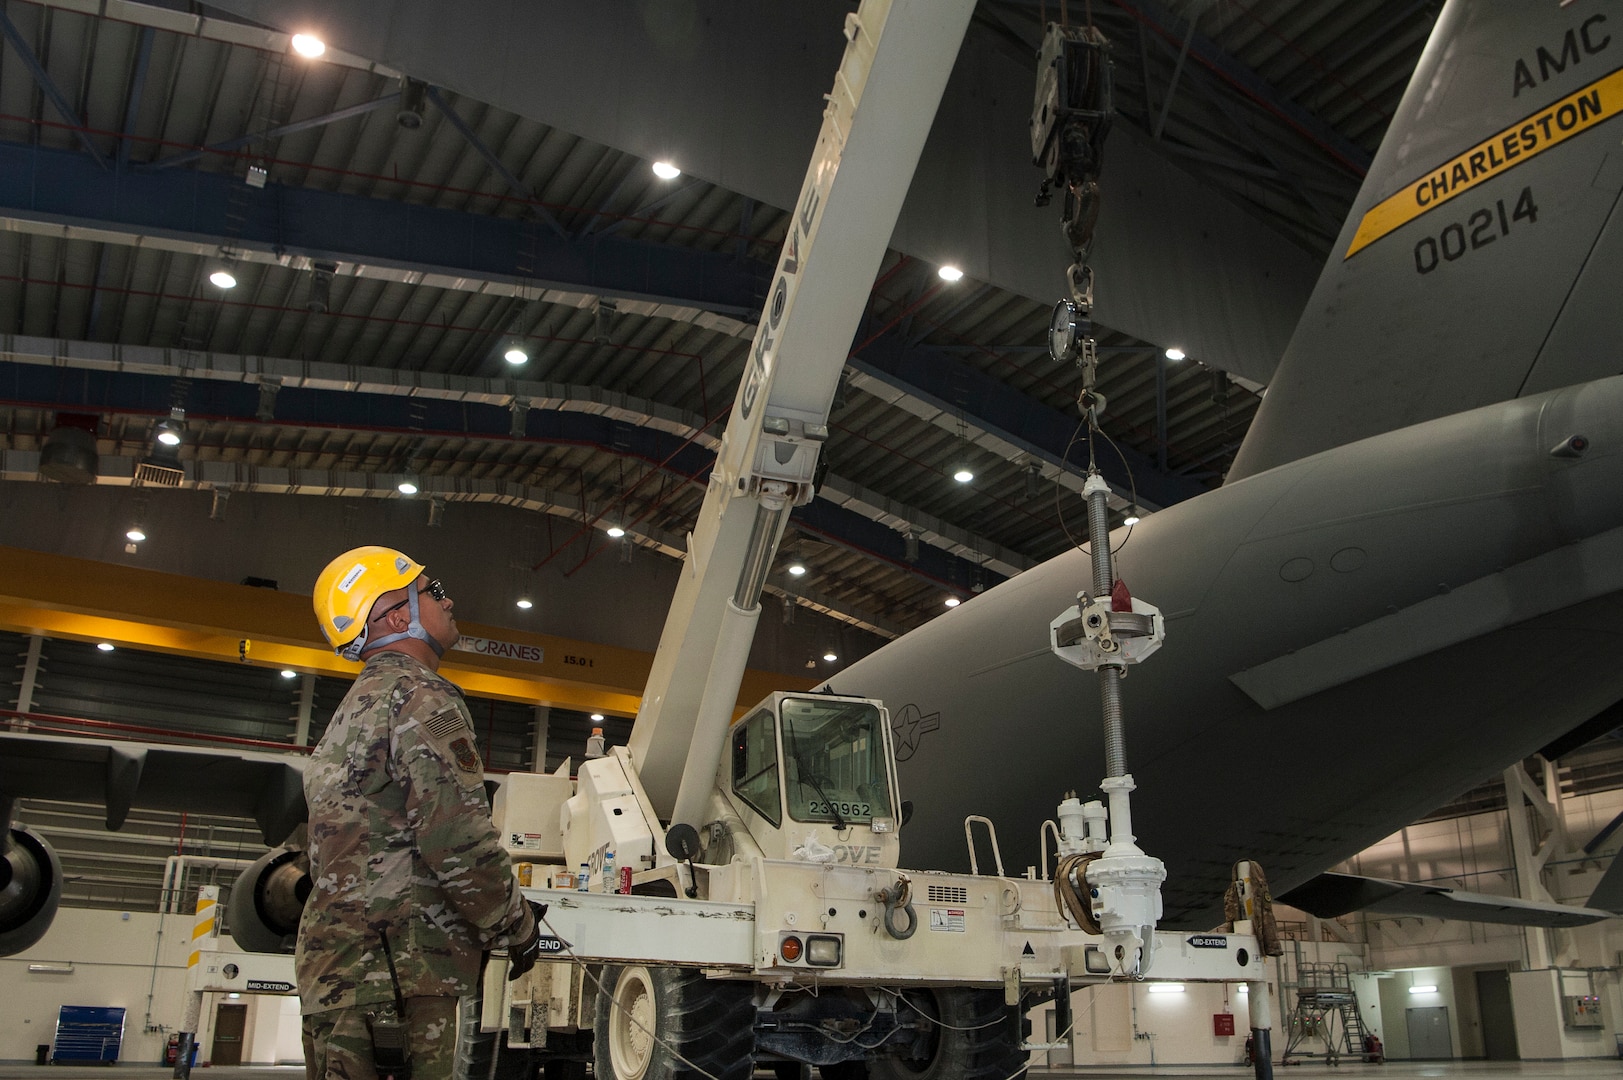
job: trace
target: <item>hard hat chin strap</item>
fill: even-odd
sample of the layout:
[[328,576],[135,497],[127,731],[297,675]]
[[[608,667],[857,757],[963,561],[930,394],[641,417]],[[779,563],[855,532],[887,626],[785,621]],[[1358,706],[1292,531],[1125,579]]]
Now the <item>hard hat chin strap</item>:
[[408,587],[410,591],[408,599],[410,618],[409,626],[405,631],[383,637],[374,641],[363,641],[361,647],[368,651],[408,638],[413,638],[423,641],[432,649],[437,657],[443,657],[446,648],[424,628],[420,621],[419,597],[421,595],[414,582]]

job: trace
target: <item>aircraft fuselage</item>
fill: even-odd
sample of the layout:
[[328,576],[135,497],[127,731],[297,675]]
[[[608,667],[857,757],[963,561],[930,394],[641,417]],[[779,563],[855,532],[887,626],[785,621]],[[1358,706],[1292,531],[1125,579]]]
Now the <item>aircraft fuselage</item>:
[[[1443,418],[1314,455],[1179,504],[1113,536],[1120,579],[1167,615],[1167,644],[1125,680],[1128,765],[1138,784],[1133,819],[1142,846],[1168,865],[1166,924],[1215,922],[1232,861],[1258,858],[1278,893],[1328,868],[1623,698],[1623,666],[1614,662],[1623,600],[1623,378],[1614,378]],[[1104,773],[1097,681],[1050,654],[1047,626],[1090,581],[1088,556],[1079,549],[1056,558],[962,605],[829,680],[837,692],[881,697],[891,709],[903,793],[917,809],[902,837],[905,866],[967,870],[963,817],[980,812],[995,820],[1009,873],[1038,862],[1038,828],[1069,788],[1088,796]]]

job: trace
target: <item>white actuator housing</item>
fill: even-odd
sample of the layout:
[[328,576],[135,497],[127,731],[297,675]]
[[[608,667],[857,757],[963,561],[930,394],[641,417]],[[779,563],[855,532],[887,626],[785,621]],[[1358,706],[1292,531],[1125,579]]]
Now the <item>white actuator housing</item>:
[[1061,659],[1084,670],[1097,670],[1104,667],[1123,667],[1140,662],[1155,652],[1163,643],[1165,634],[1164,617],[1156,606],[1136,597],[1131,598],[1131,611],[1114,611],[1109,596],[1094,598],[1084,593],[1078,595],[1078,604],[1061,613],[1050,625],[1051,649]]

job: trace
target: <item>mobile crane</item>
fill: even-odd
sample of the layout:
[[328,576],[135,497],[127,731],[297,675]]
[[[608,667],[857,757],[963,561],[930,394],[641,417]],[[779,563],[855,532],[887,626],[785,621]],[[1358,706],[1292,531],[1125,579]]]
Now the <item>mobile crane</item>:
[[[487,971],[482,1028],[502,1033],[501,1074],[524,1074],[541,1064],[550,1080],[580,1076],[589,1058],[600,1080],[745,1079],[761,1061],[788,1078],[815,1064],[828,1080],[1006,1080],[1025,1070],[1024,1008],[1044,996],[1068,1010],[1070,981],[1153,977],[1257,981],[1263,959],[1249,935],[1157,935],[1161,866],[1132,843],[1125,762],[1113,758],[1109,808],[1067,799],[1055,834],[1071,868],[1056,901],[1048,881],[997,875],[902,872],[898,832],[905,820],[884,704],[840,695],[775,693],[732,723],[764,581],[791,509],[812,499],[829,411],[855,329],[973,8],[973,0],[866,0],[845,22],[847,45],[696,526],[629,744],[553,775],[511,774],[495,798],[492,812],[534,900],[548,905],[546,950],[555,957],[509,985],[501,964]],[[1054,646],[1063,659],[1109,673],[1152,652],[1163,628],[1158,611],[1140,601],[1110,612],[1109,543],[1101,531],[1104,584],[1054,623]]]

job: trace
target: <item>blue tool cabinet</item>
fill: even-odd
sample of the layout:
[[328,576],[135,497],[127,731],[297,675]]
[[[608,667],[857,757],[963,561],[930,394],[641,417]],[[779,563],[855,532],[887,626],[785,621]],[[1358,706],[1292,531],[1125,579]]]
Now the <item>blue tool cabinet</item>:
[[115,1063],[118,1058],[122,1039],[125,1011],[122,1007],[65,1006],[60,1007],[51,1059],[53,1063]]

